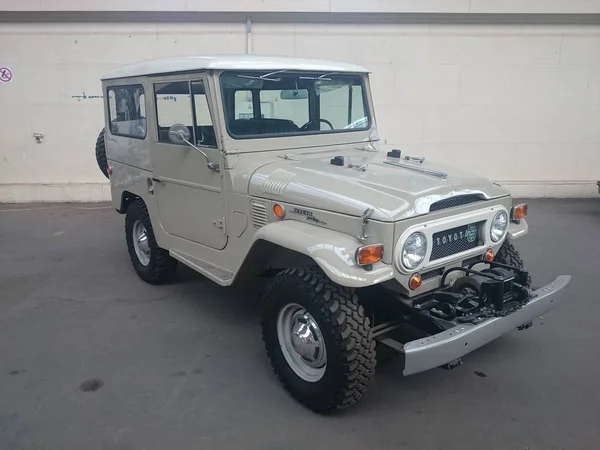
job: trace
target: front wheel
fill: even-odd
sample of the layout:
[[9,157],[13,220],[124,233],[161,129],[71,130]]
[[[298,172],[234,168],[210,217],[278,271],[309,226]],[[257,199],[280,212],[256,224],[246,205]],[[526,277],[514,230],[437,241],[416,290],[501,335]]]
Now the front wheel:
[[[523,260],[519,252],[513,244],[509,240],[505,240],[495,257],[494,260],[500,263],[515,267],[520,269],[524,268]],[[531,276],[528,277],[527,286],[529,287],[531,284]]]
[[266,349],[275,372],[286,389],[299,401],[315,412],[324,413],[350,406],[362,398],[375,373],[375,345],[370,328],[370,323],[358,301],[357,297],[347,289],[334,284],[321,272],[314,268],[286,269],[276,276],[267,289],[262,303],[262,331]]

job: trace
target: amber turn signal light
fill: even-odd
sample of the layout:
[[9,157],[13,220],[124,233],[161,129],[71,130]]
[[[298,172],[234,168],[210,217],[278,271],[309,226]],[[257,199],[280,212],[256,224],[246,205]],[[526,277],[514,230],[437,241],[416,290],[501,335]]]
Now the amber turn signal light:
[[355,259],[359,265],[367,265],[372,264],[378,262],[382,259],[384,249],[382,244],[376,244],[372,245],[369,245],[358,248],[356,252]]
[[523,219],[527,216],[528,209],[528,205],[526,204],[521,204],[516,206],[512,208],[511,218],[513,221],[517,221]]
[[422,282],[422,278],[421,274],[417,273],[415,273],[410,277],[409,282],[409,289],[414,290],[421,286]]
[[276,204],[273,207],[273,212],[275,216],[279,219],[281,219],[285,217],[285,209],[282,205]]
[[492,249],[488,249],[484,255],[484,259],[487,261],[493,261],[495,257],[495,254],[493,250]]

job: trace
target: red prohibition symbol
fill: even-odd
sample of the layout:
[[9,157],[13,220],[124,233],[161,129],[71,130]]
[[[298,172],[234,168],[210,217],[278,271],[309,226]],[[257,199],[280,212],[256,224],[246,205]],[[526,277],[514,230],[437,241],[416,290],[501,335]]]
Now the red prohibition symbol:
[[0,67],[0,82],[9,82],[11,81],[13,76],[11,70],[5,67]]

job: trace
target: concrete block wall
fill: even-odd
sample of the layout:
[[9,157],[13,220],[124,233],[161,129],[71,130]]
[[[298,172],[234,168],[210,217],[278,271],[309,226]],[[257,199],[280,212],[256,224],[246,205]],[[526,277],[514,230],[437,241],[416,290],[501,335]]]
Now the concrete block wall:
[[[169,3],[170,11],[182,8],[245,11],[268,8],[283,12],[300,7],[312,12],[368,8],[372,11],[432,11],[442,14],[438,24],[400,20],[396,23],[377,23],[364,13],[365,23],[321,23],[263,20],[255,14],[252,29],[253,53],[327,58],[359,63],[372,70],[372,86],[383,149],[395,148],[477,172],[509,187],[518,196],[596,196],[595,182],[600,176],[600,25],[565,24],[497,24],[487,15],[489,24],[452,24],[445,12],[506,12],[506,2],[470,0],[468,10],[462,0],[434,1],[324,1],[292,2],[287,0],[202,2],[189,0]],[[93,150],[95,139],[103,124],[100,76],[108,68],[142,59],[202,53],[245,53],[247,32],[243,20],[213,22],[171,22],[156,16],[156,21],[82,21],[2,22],[0,13],[0,65],[8,65],[14,70],[14,82],[0,87],[3,116],[0,127],[0,201],[80,201],[109,199],[108,185],[96,167]],[[138,10],[164,7],[167,2],[38,1],[19,1],[20,11],[54,11],[90,8]],[[511,11],[530,12],[550,11],[562,13],[597,12],[597,1],[530,1],[513,2]],[[0,0],[0,12],[18,3]],[[38,132],[46,137],[37,145],[32,134]]]

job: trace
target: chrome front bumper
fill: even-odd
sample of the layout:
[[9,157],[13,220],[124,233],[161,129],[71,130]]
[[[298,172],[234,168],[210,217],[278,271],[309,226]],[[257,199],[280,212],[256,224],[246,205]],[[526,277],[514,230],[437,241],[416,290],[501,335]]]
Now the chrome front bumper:
[[535,318],[555,307],[563,298],[564,293],[563,288],[569,283],[571,276],[563,275],[558,277],[551,283],[533,292],[531,300],[522,308],[507,316],[494,318],[478,324],[464,324],[437,334],[406,343],[404,347],[404,354],[405,362],[403,374],[408,375],[424,371],[450,363],[512,330],[531,321]]

